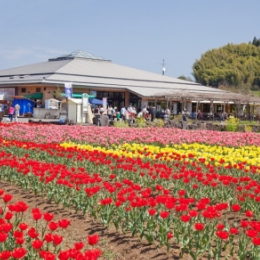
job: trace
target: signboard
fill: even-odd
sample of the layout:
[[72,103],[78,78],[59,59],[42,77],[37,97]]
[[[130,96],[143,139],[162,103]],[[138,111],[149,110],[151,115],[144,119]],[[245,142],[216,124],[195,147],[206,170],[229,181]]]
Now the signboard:
[[94,90],[90,91],[90,95],[94,98],[96,98],[97,94],[97,91],[92,91]]
[[72,98],[72,92],[73,94],[72,87],[72,83],[65,83],[65,87],[64,85],[65,89],[65,94],[66,98]]
[[88,94],[84,93],[82,95],[82,112],[84,113],[88,112]]

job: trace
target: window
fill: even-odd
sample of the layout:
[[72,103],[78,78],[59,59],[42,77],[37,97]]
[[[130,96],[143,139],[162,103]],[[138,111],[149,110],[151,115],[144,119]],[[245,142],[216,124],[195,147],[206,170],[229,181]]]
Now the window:
[[39,87],[40,88],[36,88],[36,92],[41,92],[41,88]]
[[102,97],[108,97],[108,92],[102,92]]
[[26,93],[26,88],[22,88],[21,91],[22,93]]
[[108,92],[108,96],[109,98],[113,98],[114,97],[114,93],[112,92]]

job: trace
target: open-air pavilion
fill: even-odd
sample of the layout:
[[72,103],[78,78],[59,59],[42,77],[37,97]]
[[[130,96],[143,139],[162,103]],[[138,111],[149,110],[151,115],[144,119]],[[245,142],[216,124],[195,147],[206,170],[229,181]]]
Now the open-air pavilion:
[[[197,116],[198,110],[201,110],[201,105],[208,104],[209,110],[206,112],[213,115],[215,111],[218,112],[216,108],[220,106],[220,111],[224,113],[234,113],[236,117],[244,117],[250,119],[254,119],[254,115],[257,114],[260,116],[260,111],[258,107],[260,104],[260,98],[258,98],[248,94],[240,94],[231,92],[217,93],[212,94],[212,93],[193,91],[189,91],[185,90],[179,91],[175,91],[157,94],[153,96],[155,107],[158,102],[166,102],[166,107],[172,107],[173,103],[180,102],[182,109],[187,109],[187,107],[191,107],[189,112],[194,112]],[[230,109],[232,104],[233,109],[234,110]],[[258,109],[256,112],[256,107]]]

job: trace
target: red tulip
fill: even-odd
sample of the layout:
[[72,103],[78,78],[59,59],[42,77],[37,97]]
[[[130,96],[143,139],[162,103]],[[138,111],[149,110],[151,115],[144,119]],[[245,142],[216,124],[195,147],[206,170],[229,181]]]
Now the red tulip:
[[55,260],[56,258],[57,257],[53,254],[51,252],[42,250],[43,251],[39,251],[41,252],[39,253],[41,257],[42,258],[46,260]]
[[5,223],[4,225],[3,223],[1,227],[2,229],[5,233],[9,233],[13,228],[13,225],[10,223]]
[[229,235],[229,233],[225,231],[217,231],[216,234],[220,239],[224,240],[228,239]]
[[36,240],[32,242],[32,247],[37,250],[41,249],[41,248],[43,245],[43,241],[41,240]]
[[5,194],[3,197],[4,202],[7,203],[12,200],[13,196],[10,194]]
[[29,227],[28,226],[26,223],[20,223],[19,226],[20,230],[24,231],[25,230]]
[[86,251],[84,255],[86,257],[83,259],[98,259],[98,258],[102,253],[100,249],[92,249],[94,250],[90,250]]
[[33,213],[33,218],[35,221],[39,221],[37,220],[41,219],[42,215],[40,212],[35,212],[37,213]]
[[156,214],[156,210],[152,208],[153,209],[149,209],[148,211],[150,216],[151,215],[152,216]]
[[6,212],[5,216],[3,217],[7,220],[11,220],[13,216],[12,212],[8,212],[10,211]]
[[253,237],[252,239],[252,243],[256,246],[260,246],[260,238],[258,237]]
[[225,226],[225,225],[221,223],[219,224],[218,224],[216,228],[219,230],[223,230]]
[[0,243],[1,243],[5,242],[8,236],[8,234],[4,233],[0,233]]
[[55,231],[57,228],[58,230],[59,224],[55,222],[50,222],[48,226],[50,227],[48,228],[52,231]]
[[238,234],[239,230],[238,232],[238,229],[233,227],[232,229],[231,227],[229,232],[234,235]]
[[233,204],[231,207],[234,212],[236,212],[240,211],[241,207],[239,204]]
[[23,232],[17,230],[13,232],[13,237],[16,238],[22,238],[24,236]]
[[79,242],[74,244],[75,249],[80,250],[84,247],[84,243],[83,242]]
[[12,257],[16,259],[21,259],[25,256],[27,252],[26,249],[22,248],[16,248],[13,250]]
[[66,219],[63,219],[58,222],[58,223],[60,227],[65,229],[69,226],[70,222],[70,221]]
[[189,215],[182,215],[180,218],[182,222],[189,222],[191,218]]
[[178,192],[179,196],[184,196],[186,193],[186,191],[184,190],[179,190]]
[[113,202],[112,198],[106,198],[100,201],[101,206],[102,205],[108,205],[112,203]]
[[59,245],[63,240],[63,237],[58,235],[53,235],[53,242],[55,246]]
[[189,214],[191,217],[196,217],[198,214],[199,213],[195,210],[191,210],[190,209]]
[[197,231],[200,231],[204,229],[204,224],[200,223],[195,223],[195,225],[194,226]]
[[97,234],[93,234],[95,235],[89,236],[87,237],[88,241],[88,243],[89,245],[93,245],[97,244],[99,240],[99,236]]
[[168,232],[167,237],[169,239],[173,238],[173,234],[170,230],[170,232]]
[[45,221],[49,222],[53,219],[54,215],[55,214],[48,213],[48,212],[43,215],[43,216],[45,220]]
[[165,211],[163,211],[160,213],[160,217],[164,219],[168,217],[169,216],[169,212]]
[[32,238],[37,238],[38,236],[38,234],[35,228],[30,228],[27,233],[28,233],[28,235]]
[[245,213],[247,217],[253,217],[254,215],[255,214],[251,211],[249,210],[248,209]]
[[6,260],[10,258],[11,256],[11,252],[9,251],[2,251],[4,252],[0,253],[1,257],[1,259]]
[[22,245],[25,241],[26,240],[22,237],[18,238],[16,238],[15,243],[19,245]]
[[247,236],[252,238],[253,237],[257,237],[258,233],[258,231],[253,229],[250,229],[246,231],[246,234]]
[[47,235],[46,233],[44,238],[47,243],[49,243],[53,241],[53,237],[51,233],[47,233]]

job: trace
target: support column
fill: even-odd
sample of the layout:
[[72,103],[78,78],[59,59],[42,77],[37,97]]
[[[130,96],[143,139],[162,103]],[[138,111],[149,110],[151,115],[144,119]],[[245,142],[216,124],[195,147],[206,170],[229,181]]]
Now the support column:
[[199,103],[197,99],[196,108],[196,122],[198,119],[198,115],[197,117],[198,113],[198,105]]
[[210,114],[214,113],[213,112],[213,100],[210,100]]
[[130,100],[130,94],[127,90],[125,93],[125,107],[127,108],[129,106]]
[[255,103],[253,103],[252,112],[253,115],[252,116],[254,122],[254,113]]

